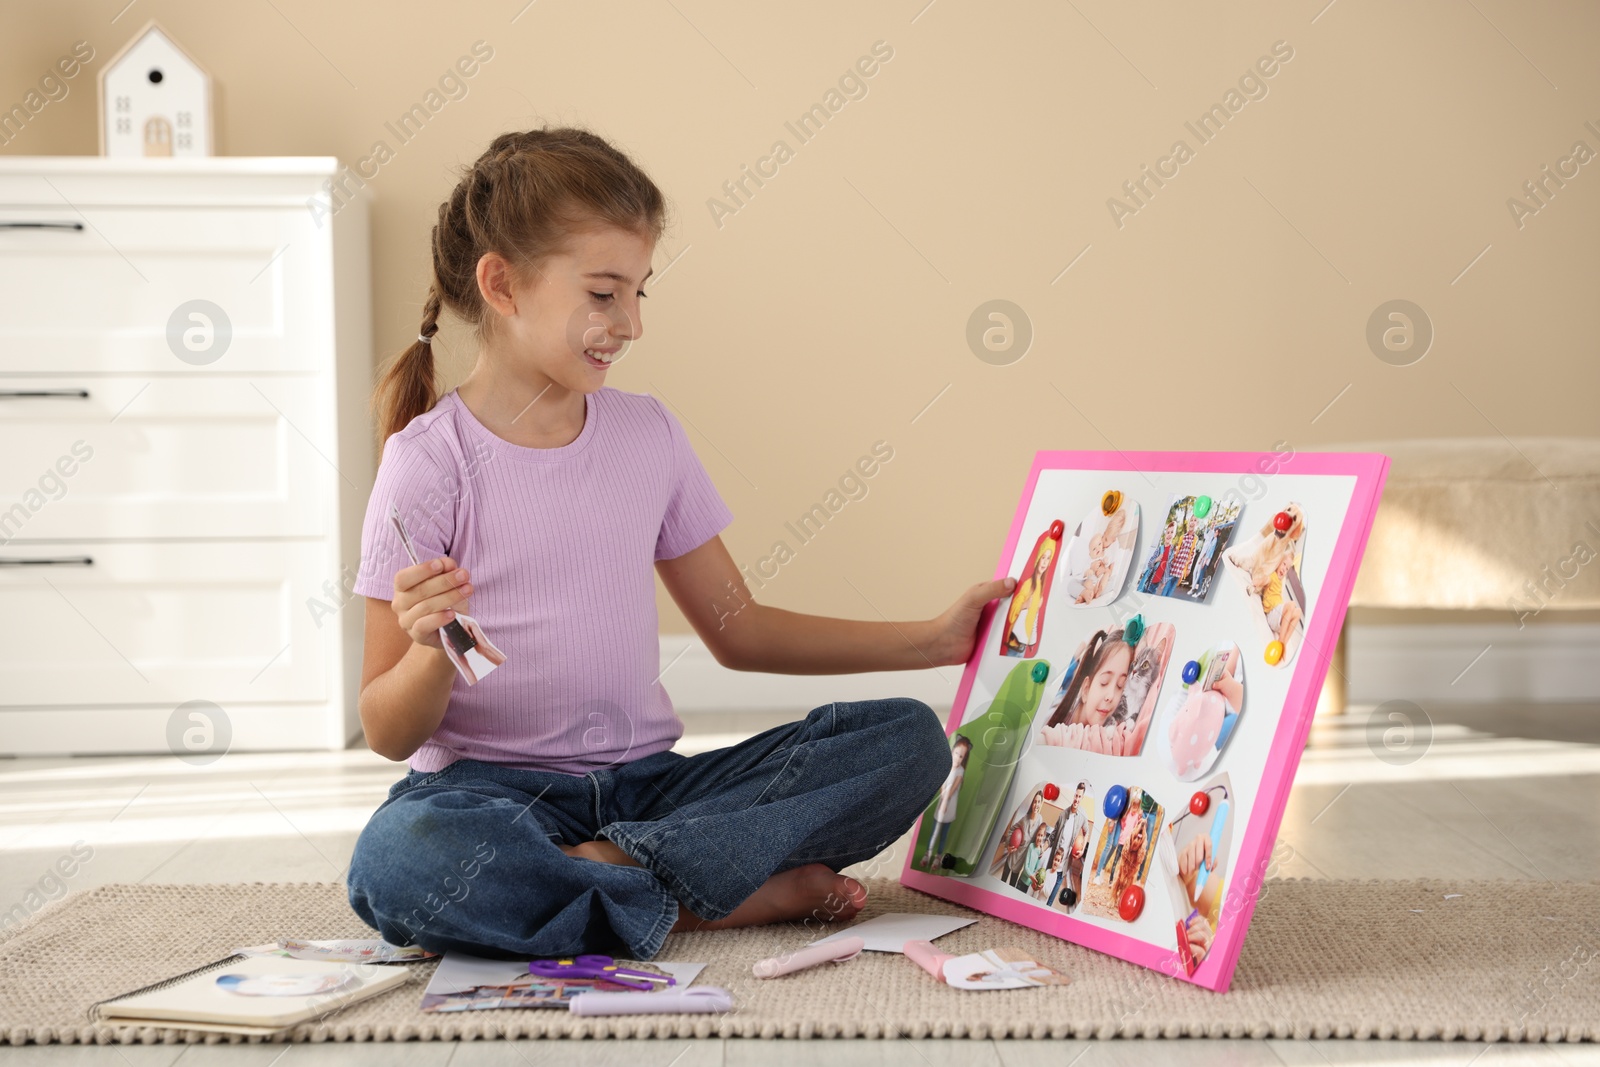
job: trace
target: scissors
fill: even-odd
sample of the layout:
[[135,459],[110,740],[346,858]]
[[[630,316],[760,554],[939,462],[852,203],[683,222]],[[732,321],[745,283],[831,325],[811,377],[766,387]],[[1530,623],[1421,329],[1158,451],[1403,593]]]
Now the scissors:
[[629,988],[648,991],[655,987],[649,983],[663,983],[667,986],[676,985],[675,978],[618,967],[612,957],[603,955],[579,955],[554,959],[537,959],[530,962],[528,968],[530,974],[540,977],[556,979],[599,979]]

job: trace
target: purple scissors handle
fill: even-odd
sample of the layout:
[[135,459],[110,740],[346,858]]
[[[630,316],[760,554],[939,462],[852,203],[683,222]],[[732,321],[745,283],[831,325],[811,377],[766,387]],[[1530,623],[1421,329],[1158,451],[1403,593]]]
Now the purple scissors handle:
[[669,986],[675,985],[675,979],[630,969],[617,967],[613,958],[605,955],[579,955],[554,959],[542,959],[529,961],[529,973],[543,978],[598,979],[629,988],[648,991],[656,988],[656,982]]

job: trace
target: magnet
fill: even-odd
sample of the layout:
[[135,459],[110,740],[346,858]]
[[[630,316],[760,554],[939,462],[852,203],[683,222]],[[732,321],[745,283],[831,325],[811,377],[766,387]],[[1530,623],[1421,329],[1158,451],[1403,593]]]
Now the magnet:
[[1042,685],[1048,676],[1049,666],[1047,662],[1041,660],[1035,663],[1031,670],[1031,677],[1034,683]]
[[1107,790],[1103,803],[1103,812],[1106,818],[1113,820],[1121,818],[1126,809],[1128,801],[1128,793],[1126,788],[1120,785],[1114,785]]
[[1274,640],[1267,645],[1264,652],[1264,659],[1268,665],[1277,665],[1283,658],[1285,651],[1285,645],[1280,641]]
[[1285,533],[1290,530],[1293,524],[1292,516],[1287,511],[1280,511],[1273,517],[1272,524],[1274,530],[1280,533]]
[[1122,504],[1122,494],[1116,490],[1109,490],[1103,495],[1101,503],[1102,513],[1108,517],[1115,513]]
[[1194,518],[1201,519],[1206,517],[1210,510],[1213,502],[1209,496],[1202,496],[1195,497],[1193,504],[1192,513]]
[[1043,798],[1047,801],[1054,802],[1060,797],[1060,789],[1058,785],[1052,782],[1049,782],[1044,785],[1042,792]]
[[1118,913],[1122,919],[1128,922],[1134,922],[1142,912],[1145,902],[1145,893],[1143,887],[1137,884],[1132,884],[1122,895],[1118,903]]
[[1200,673],[1200,666],[1198,661],[1190,660],[1184,666],[1182,672],[1182,680],[1185,685],[1192,685],[1199,679]]
[[1048,537],[1053,540],[1059,542],[1064,534],[1064,523],[1059,519],[1053,521],[1048,529]]
[[1194,793],[1191,797],[1189,803],[1189,811],[1196,816],[1202,816],[1209,810],[1210,800],[1208,791],[1201,790]]

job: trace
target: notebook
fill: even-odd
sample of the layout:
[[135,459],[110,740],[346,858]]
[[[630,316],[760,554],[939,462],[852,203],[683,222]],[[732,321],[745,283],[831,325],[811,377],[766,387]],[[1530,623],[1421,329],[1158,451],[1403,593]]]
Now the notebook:
[[115,1020],[134,1025],[174,1024],[180,1028],[246,1034],[272,1034],[307,1021],[331,1015],[354,1003],[408,982],[411,972],[402,967],[236,954],[157,983],[97,1003],[89,1010],[92,1021]]

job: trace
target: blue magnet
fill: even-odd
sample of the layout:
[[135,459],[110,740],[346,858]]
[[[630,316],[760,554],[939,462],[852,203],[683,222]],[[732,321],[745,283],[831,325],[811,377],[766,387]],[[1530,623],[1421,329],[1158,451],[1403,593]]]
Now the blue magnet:
[[1106,818],[1113,820],[1120,819],[1126,810],[1128,801],[1128,793],[1126,788],[1120,785],[1114,785],[1108,789],[1103,804],[1103,812]]
[[1192,685],[1199,679],[1200,673],[1200,664],[1194,660],[1190,660],[1184,666],[1182,672],[1182,680],[1185,685]]

